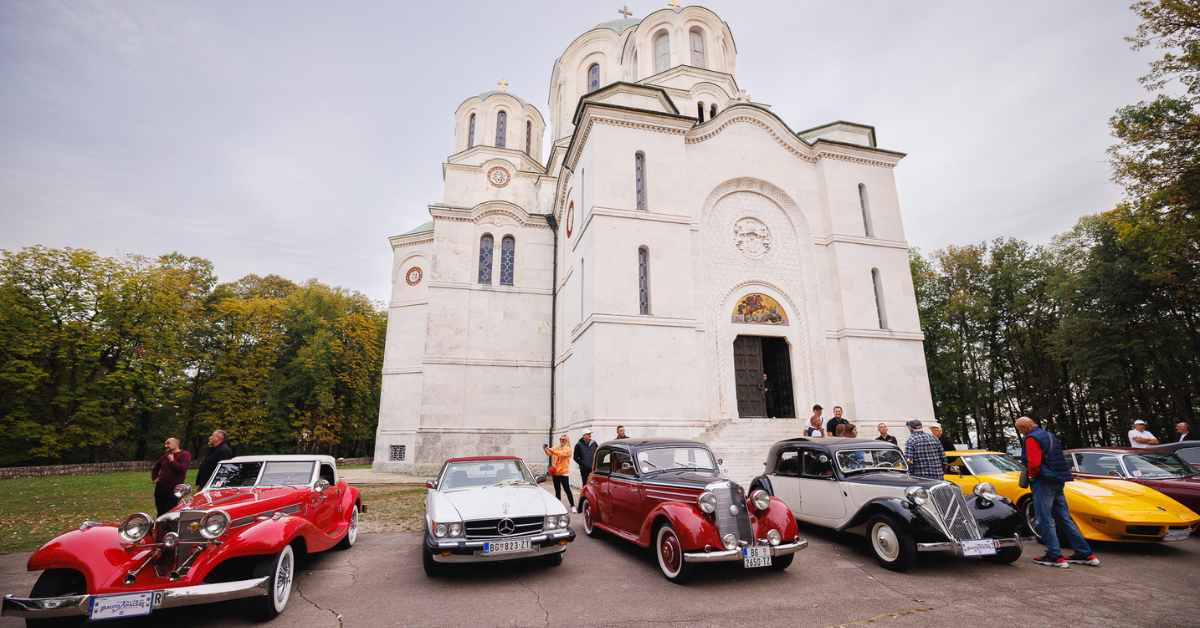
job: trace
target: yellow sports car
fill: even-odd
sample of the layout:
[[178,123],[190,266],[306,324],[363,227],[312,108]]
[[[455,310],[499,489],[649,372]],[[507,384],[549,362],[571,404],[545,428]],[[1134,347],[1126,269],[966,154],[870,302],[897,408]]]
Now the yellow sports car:
[[[1089,540],[1154,542],[1183,540],[1200,526],[1200,516],[1173,499],[1153,489],[1120,479],[1076,480],[1065,484],[1065,496],[1074,521],[1085,538]],[[990,483],[998,494],[1016,503],[1026,519],[1026,524],[1034,536],[1038,535],[1030,489],[1019,487],[1020,464],[1007,454],[987,451],[946,451],[948,465],[945,480],[957,484],[966,495],[971,495],[976,484],[983,482]]]

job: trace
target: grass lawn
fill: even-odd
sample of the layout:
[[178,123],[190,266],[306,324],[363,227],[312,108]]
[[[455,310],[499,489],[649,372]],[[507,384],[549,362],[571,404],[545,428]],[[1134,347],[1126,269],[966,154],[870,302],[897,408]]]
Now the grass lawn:
[[[155,512],[150,472],[138,472],[0,480],[0,552],[33,551],[58,534],[77,527],[83,520],[94,520],[106,524],[116,524],[129,514],[142,511],[153,516]],[[361,486],[368,512],[363,516],[360,530],[365,533],[422,530],[425,489],[390,486]],[[195,485],[195,471],[188,473],[188,483]]]

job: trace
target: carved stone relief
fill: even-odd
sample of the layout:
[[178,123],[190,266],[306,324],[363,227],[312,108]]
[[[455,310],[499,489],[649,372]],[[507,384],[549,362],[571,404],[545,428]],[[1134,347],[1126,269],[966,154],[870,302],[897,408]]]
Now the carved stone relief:
[[746,217],[737,221],[734,226],[734,242],[738,249],[745,255],[751,259],[758,260],[764,258],[771,248],[771,237],[769,228],[761,221],[753,217]]

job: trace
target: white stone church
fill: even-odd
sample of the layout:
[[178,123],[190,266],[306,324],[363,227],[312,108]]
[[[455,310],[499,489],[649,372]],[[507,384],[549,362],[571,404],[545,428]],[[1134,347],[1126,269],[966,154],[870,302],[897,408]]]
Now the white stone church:
[[546,120],[535,106],[502,89],[469,97],[457,109],[453,151],[444,164],[445,198],[429,207],[430,221],[390,240],[394,255],[375,470],[433,473],[448,456],[484,454],[520,455],[533,465],[545,466],[541,446],[566,432],[573,444],[588,427],[602,443],[622,424],[630,435],[696,438],[709,444],[736,480],[760,469],[770,442],[800,435],[813,405],[841,406],[862,437],[874,437],[882,421],[902,440],[904,420],[933,420],[933,409],[893,169],[905,154],[878,147],[872,126],[838,121],[796,131],[767,105],[753,101],[736,79],[736,46],[730,27],[710,10],[692,5],[599,24],[576,38],[553,65],[549,98],[550,153],[542,155]]

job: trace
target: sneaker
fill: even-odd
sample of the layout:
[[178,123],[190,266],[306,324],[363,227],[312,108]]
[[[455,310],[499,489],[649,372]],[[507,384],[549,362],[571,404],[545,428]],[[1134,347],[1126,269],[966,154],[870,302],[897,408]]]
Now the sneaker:
[[1067,563],[1075,564],[1097,566],[1100,564],[1099,559],[1092,554],[1084,555],[1075,554],[1066,559]]
[[1069,567],[1068,561],[1064,557],[1054,558],[1045,555],[1034,559],[1035,563],[1040,565],[1056,567],[1065,569]]
[[[577,514],[577,510],[576,507],[572,506],[571,509],[571,513],[573,514]],[[1097,560],[1095,564],[1098,564],[1098,560]]]

